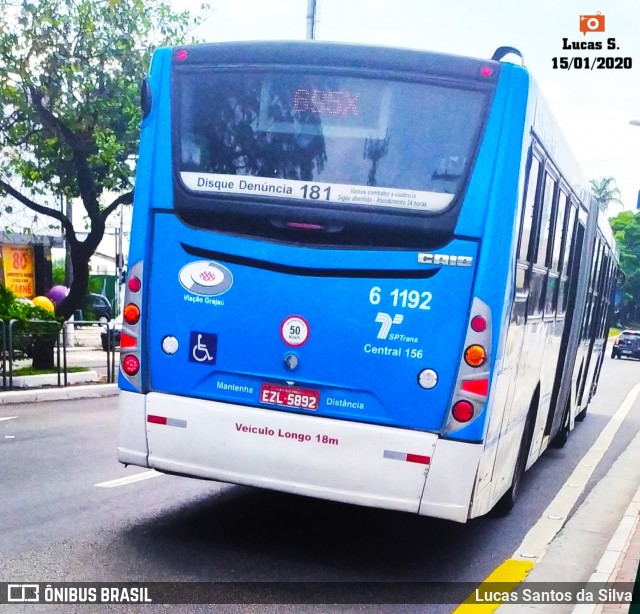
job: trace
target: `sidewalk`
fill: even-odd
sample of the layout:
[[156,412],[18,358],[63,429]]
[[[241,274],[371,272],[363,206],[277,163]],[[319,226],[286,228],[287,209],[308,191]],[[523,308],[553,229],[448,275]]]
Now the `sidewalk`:
[[[639,488],[624,514],[618,528],[614,534],[589,581],[590,582],[623,583],[631,583],[639,581],[640,549],[640,488]],[[578,606],[573,610],[574,614],[611,614],[631,611],[628,604],[606,604],[595,606]]]
[[16,391],[10,391],[0,392],[0,406],[5,405],[28,403],[34,403],[50,401],[66,400],[90,398],[97,398],[117,395],[118,391],[117,384],[89,384],[87,385],[74,385],[65,387],[45,388],[34,388]]
[[[567,583],[575,588],[590,583],[596,583],[597,588],[614,583],[619,591],[630,591],[637,576],[640,557],[640,432],[615,461],[605,476],[598,482],[552,542],[543,558],[538,562],[521,584],[524,589],[527,584],[538,583],[538,587],[551,583]],[[605,614],[629,612],[630,604],[557,604],[512,604],[499,607],[499,614],[518,614],[529,612],[555,614]],[[640,614],[634,605],[634,614]]]

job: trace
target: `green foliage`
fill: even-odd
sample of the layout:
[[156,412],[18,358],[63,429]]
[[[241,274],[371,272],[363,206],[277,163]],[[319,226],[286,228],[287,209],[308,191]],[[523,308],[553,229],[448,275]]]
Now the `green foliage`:
[[621,323],[627,324],[640,316],[640,212],[636,213],[632,211],[623,211],[610,221],[620,253],[620,264],[625,277],[623,305],[620,314]]
[[[36,337],[49,339],[53,344],[60,328],[60,324],[53,313],[18,298],[7,288],[0,284],[0,320],[4,321],[6,327],[5,332],[7,343],[11,334],[11,341],[14,351],[21,355],[26,354],[30,355]],[[17,320],[18,322],[9,327],[10,320]]]
[[103,287],[103,277],[96,277],[92,275],[89,280],[89,293],[101,294]]
[[65,277],[65,268],[64,261],[54,261],[52,268],[52,275],[53,285],[64,285]]
[[[89,272],[88,262],[102,240],[107,216],[118,207],[133,201],[133,169],[138,146],[140,114],[139,101],[140,83],[148,68],[154,47],[188,42],[188,34],[203,18],[172,10],[170,0],[44,0],[32,1],[0,0],[0,197],[3,192],[40,214],[56,218],[63,228],[73,264],[73,277],[68,296],[55,307],[63,318],[69,318],[80,305],[87,291]],[[83,241],[79,240],[69,219],[57,209],[36,200],[44,194],[71,199],[80,198],[89,220],[89,232]],[[100,200],[107,193],[119,195],[110,204]]]
[[[13,371],[13,376],[28,376],[32,375],[55,374],[59,373],[57,369],[36,369],[32,367],[21,367]],[[87,367],[67,367],[66,370],[67,373],[74,373],[87,372],[91,370]]]
[[[140,82],[147,70],[154,46],[181,42],[197,21],[186,12],[173,12],[168,1],[114,0],[99,2],[92,0],[41,0],[18,5],[12,0],[0,0],[0,17],[3,27],[0,32],[0,99],[4,112],[0,121],[0,148],[7,152],[6,166],[19,176],[23,185],[41,193],[54,187],[57,192],[71,198],[81,196],[77,173],[76,149],[87,157],[98,194],[106,190],[117,192],[132,189],[132,160],[137,150],[140,116],[139,101]],[[62,126],[70,132],[66,138],[62,132]]]
[[14,319],[24,323],[34,320],[48,320],[55,321],[56,319],[54,314],[40,307],[36,306],[31,303],[20,300],[8,289],[0,284],[0,318],[6,322]]

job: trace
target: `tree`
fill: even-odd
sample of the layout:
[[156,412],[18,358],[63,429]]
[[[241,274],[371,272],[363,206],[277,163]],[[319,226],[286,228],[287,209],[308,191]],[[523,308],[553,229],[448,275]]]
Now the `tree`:
[[620,311],[620,319],[623,324],[637,322],[640,303],[640,212],[624,211],[610,221],[620,253],[620,265],[625,277],[623,304]]
[[[67,298],[56,306],[56,314],[67,320],[80,305],[88,288],[90,258],[103,238],[106,219],[117,207],[133,201],[133,164],[137,150],[140,118],[138,85],[147,70],[153,47],[182,43],[192,28],[199,24],[203,17],[172,11],[168,0],[50,0],[28,1],[0,0],[0,108],[0,191],[39,214],[51,217],[61,225],[71,252],[73,278]],[[51,201],[80,198],[88,221],[88,235],[83,242],[78,239],[71,221],[61,210],[43,203],[46,196]]]
[[595,198],[601,210],[602,210],[606,213],[610,204],[615,203],[622,205],[621,194],[613,177],[603,177],[597,180],[594,179],[590,180],[591,190],[592,194]]

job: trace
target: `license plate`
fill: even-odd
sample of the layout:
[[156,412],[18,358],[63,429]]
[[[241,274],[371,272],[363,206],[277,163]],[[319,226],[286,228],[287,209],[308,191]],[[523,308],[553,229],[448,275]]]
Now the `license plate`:
[[284,386],[269,384],[261,384],[260,402],[264,404],[305,409],[314,411],[318,409],[320,398],[320,393],[318,390],[308,389],[290,386]]
[[631,354],[632,352],[633,351],[627,350],[622,350],[622,354]]

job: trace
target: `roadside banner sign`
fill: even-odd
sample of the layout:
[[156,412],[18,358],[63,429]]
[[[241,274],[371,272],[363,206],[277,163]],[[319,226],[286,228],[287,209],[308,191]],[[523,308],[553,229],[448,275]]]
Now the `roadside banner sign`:
[[26,298],[33,298],[35,290],[34,271],[34,255],[32,246],[22,246],[2,245],[2,261],[4,273],[4,281],[5,287],[12,291],[16,296]]

